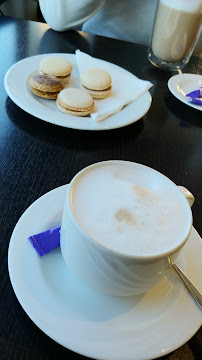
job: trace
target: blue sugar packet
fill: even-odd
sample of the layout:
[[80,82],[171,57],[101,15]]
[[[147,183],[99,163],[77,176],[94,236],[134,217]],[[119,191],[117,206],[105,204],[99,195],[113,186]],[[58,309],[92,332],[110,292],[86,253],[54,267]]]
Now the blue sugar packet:
[[191,92],[185,95],[188,97],[194,98],[198,98],[202,97],[202,87],[200,87],[200,88]]
[[190,98],[188,100],[188,101],[194,104],[198,105],[202,105],[202,87],[200,87],[200,88],[191,92],[187,94],[186,93],[186,97]]
[[201,99],[197,98],[190,98],[190,101],[188,101],[197,105],[202,105],[202,97]]
[[61,228],[59,227],[55,227],[57,228],[50,229],[44,232],[34,235],[33,235],[28,238],[31,243],[39,255],[40,256],[42,256],[49,253],[52,250],[59,246],[60,246],[60,232]]

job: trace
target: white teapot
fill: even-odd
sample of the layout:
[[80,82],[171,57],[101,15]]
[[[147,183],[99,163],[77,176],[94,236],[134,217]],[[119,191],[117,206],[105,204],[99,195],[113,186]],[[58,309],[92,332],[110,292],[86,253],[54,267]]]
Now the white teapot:
[[80,25],[87,21],[90,18],[95,15],[98,10],[100,9],[104,2],[104,0],[78,0],[80,1],[74,0],[39,0],[40,9],[44,18],[47,23],[53,30],[58,31],[64,31],[69,29]]

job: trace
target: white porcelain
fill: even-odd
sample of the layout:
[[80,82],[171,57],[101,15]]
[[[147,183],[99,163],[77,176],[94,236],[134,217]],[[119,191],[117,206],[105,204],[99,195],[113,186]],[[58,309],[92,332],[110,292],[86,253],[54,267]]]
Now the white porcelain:
[[[89,286],[106,294],[122,296],[128,296],[140,294],[147,291],[156,285],[156,283],[165,275],[167,255],[172,255],[173,261],[188,238],[192,225],[192,217],[190,207],[188,203],[182,195],[180,199],[181,205],[185,209],[187,217],[187,223],[186,236],[179,244],[176,238],[176,242],[170,250],[153,255],[135,255],[125,254],[120,251],[116,251],[95,240],[84,231],[74,216],[71,205],[73,201],[74,188],[80,176],[90,169],[96,169],[99,164],[99,162],[81,170],[71,181],[66,197],[61,228],[60,239],[60,243],[62,254],[68,266],[77,277]],[[141,169],[147,169],[147,174],[151,173],[153,178],[157,178],[159,173],[150,168],[132,162],[116,161],[100,162],[101,166],[106,163],[109,167],[118,164],[128,164],[136,170]],[[177,194],[179,191],[176,185],[170,181]],[[189,192],[189,196],[183,190],[184,195],[193,199],[193,195]],[[162,176],[156,180],[162,182],[165,177]],[[142,170],[143,176],[145,176],[144,170]]]
[[[90,116],[84,117],[77,117],[65,114],[59,111],[54,100],[48,100],[37,97],[31,91],[28,85],[28,80],[30,76],[37,72],[39,68],[40,60],[47,55],[45,54],[27,58],[18,62],[11,67],[6,74],[4,84],[8,95],[15,104],[30,114],[44,121],[63,127],[84,130],[106,130],[118,128],[131,124],[142,118],[148,111],[151,105],[151,97],[149,92],[147,92],[142,96],[132,103],[124,107],[120,112],[109,117],[102,121],[98,122],[94,121]],[[48,54],[53,56],[56,55],[64,57],[72,64],[73,68],[70,79],[69,86],[78,88],[80,87],[79,76],[75,54],[57,53],[55,54]],[[113,64],[109,64],[119,70],[131,75],[129,72]]]
[[104,0],[79,0],[79,6],[76,0],[71,0],[39,0],[40,8],[44,18],[47,23],[53,30],[58,31],[64,31],[80,25],[87,21],[90,17],[94,16],[99,9],[100,9],[104,2]]
[[[143,295],[131,297],[118,297],[103,295],[88,288],[73,275],[64,262],[59,248],[40,258],[28,240],[28,236],[60,225],[63,210],[65,195],[69,186],[64,185],[49,192],[33,203],[20,218],[12,234],[9,246],[8,259],[9,274],[14,291],[23,309],[34,323],[49,337],[65,347],[85,356],[101,360],[144,360],[153,359],[168,354],[188,341],[202,325],[202,313],[178,277],[172,270],[168,269],[161,281],[154,288]],[[201,276],[202,272],[201,254],[202,250],[202,239],[193,227],[190,236],[176,262],[202,292]]]
[[193,195],[188,189],[183,186],[178,186],[178,187],[182,193],[183,193],[187,200],[191,208],[193,205],[195,200]]
[[194,104],[188,101],[188,99],[186,96],[186,94],[198,89],[202,86],[202,75],[190,74],[188,74],[184,73],[186,74],[181,74],[175,75],[170,78],[168,82],[168,87],[171,92],[177,99],[181,101],[187,105],[196,109],[202,111],[202,106]]

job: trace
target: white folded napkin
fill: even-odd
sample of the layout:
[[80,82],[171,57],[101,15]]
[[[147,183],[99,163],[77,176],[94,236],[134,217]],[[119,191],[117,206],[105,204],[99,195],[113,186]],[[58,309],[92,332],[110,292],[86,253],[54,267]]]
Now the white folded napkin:
[[138,78],[132,74],[127,73],[116,68],[112,64],[106,63],[98,59],[94,58],[87,54],[80,51],[81,50],[76,50],[76,55],[78,67],[80,75],[84,71],[91,68],[99,68],[104,70],[108,72],[112,79],[112,90],[110,96],[104,99],[94,100],[95,106],[93,113],[91,115],[92,118],[97,121],[101,121],[111,115],[117,113],[126,105],[136,100],[150,89],[154,85],[148,81],[142,80]]

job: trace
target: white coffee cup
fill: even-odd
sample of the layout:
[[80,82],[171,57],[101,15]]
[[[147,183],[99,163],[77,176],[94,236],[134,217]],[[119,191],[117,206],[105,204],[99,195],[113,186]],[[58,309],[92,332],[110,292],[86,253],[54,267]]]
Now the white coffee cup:
[[185,188],[177,186],[164,175],[146,166],[134,162],[112,160],[93,164],[80,171],[71,181],[66,196],[61,227],[60,244],[63,257],[71,271],[87,285],[97,290],[112,295],[127,296],[143,293],[152,288],[165,274],[167,256],[172,255],[174,260],[188,238],[192,227],[192,215],[190,207],[194,201],[193,195]]

